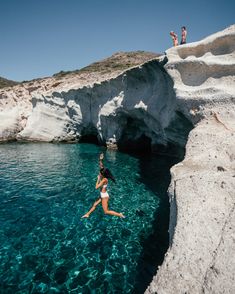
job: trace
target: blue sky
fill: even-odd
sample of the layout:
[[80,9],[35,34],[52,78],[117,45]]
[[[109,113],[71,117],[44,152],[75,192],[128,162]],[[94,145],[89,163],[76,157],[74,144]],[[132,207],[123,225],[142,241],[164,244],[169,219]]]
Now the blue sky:
[[0,76],[19,81],[48,76],[60,71],[78,69],[91,63],[107,57],[118,51],[131,51],[142,50],[160,53],[173,45],[168,32],[174,29],[180,36],[180,26],[185,25],[188,30],[188,42],[198,41],[208,35],[223,29],[230,25],[235,23],[235,1],[229,0],[165,1],[149,0],[20,0],[0,0]]

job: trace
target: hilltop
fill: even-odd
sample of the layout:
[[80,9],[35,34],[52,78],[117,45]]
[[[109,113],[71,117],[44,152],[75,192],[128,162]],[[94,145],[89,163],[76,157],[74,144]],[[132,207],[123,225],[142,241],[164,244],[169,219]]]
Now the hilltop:
[[153,52],[138,51],[133,51],[131,52],[118,52],[109,57],[97,62],[95,62],[85,67],[78,70],[70,71],[60,71],[60,72],[53,75],[55,77],[60,78],[64,76],[71,75],[75,75],[85,73],[90,73],[94,72],[101,73],[110,73],[118,71],[123,71],[131,67],[136,66],[154,58],[158,57],[162,54],[152,53]]
[[[167,49],[165,55],[158,58],[157,54],[139,51],[126,53],[122,51],[82,69],[68,72],[61,72],[49,78],[38,79],[0,90],[0,141],[4,142],[13,140],[24,141],[62,142],[74,143],[83,141],[95,142],[112,149],[163,153],[165,149],[170,156],[181,156],[185,158],[171,169],[171,183],[168,190],[170,207],[169,234],[170,245],[163,261],[145,294],[160,293],[235,293],[234,275],[235,269],[234,257],[235,247],[235,232],[234,171],[235,91],[235,24],[200,41]],[[139,265],[144,276],[154,265],[143,259]]]
[[6,79],[2,77],[0,77],[0,90],[1,88],[10,87],[18,84],[18,82]]
[[[14,97],[16,101],[19,99],[30,100],[33,93],[45,93],[49,94],[58,90],[76,89],[82,87],[91,85],[95,83],[99,83],[116,77],[127,69],[143,64],[148,61],[156,58],[160,56],[160,54],[142,51],[134,51],[130,52],[118,52],[109,57],[91,64],[83,68],[70,71],[61,71],[50,77],[39,78],[19,83],[11,81],[7,84],[6,82],[3,90],[0,86],[0,95],[8,100]],[[0,104],[6,104],[3,100]]]

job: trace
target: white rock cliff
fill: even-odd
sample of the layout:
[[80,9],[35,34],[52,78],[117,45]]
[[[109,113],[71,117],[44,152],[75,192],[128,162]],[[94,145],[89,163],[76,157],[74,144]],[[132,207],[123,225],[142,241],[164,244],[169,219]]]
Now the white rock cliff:
[[172,178],[169,190],[170,204],[170,226],[169,230],[171,243],[163,263],[146,292],[162,294],[181,293],[235,293],[235,160],[235,38],[235,27],[234,25],[199,42],[170,49],[166,53],[169,62],[164,66],[173,79],[176,98],[177,109],[183,113],[187,118],[191,120],[195,127],[190,133],[187,143],[185,159],[171,169]]
[[[100,142],[110,147],[121,148],[132,142],[139,142],[146,139],[152,151],[158,150],[159,146],[173,145],[182,147],[186,145],[186,154],[183,161],[171,169],[172,179],[169,189],[170,205],[170,246],[163,263],[146,292],[162,294],[181,293],[235,293],[235,261],[233,257],[235,252],[235,169],[235,133],[235,103],[235,24],[225,30],[210,36],[201,41],[169,49],[164,56],[150,60],[127,70],[119,70],[101,75],[92,73],[76,76],[69,75],[60,79],[55,77],[37,80],[0,90],[0,140],[46,141],[50,142],[59,141],[76,142],[86,135],[96,136]],[[193,127],[188,138],[188,131]]]

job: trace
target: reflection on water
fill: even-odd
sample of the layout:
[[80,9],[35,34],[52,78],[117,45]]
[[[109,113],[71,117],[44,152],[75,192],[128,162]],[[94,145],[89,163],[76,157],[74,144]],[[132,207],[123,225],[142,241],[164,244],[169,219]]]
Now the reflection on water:
[[[155,262],[159,263],[167,248],[167,234],[169,210],[166,190],[169,180],[169,166],[173,162],[168,158],[148,157],[146,158],[108,151],[105,153],[106,163],[116,177],[117,183],[109,185],[110,203],[110,208],[124,213],[128,218],[125,219],[104,215],[101,206],[87,219],[80,218],[90,207],[99,194],[94,188],[98,171],[98,158],[101,148],[88,144],[73,145],[59,144],[19,144],[13,143],[0,145],[0,223],[1,293],[126,293],[137,292],[136,285],[138,289],[144,288],[156,269]],[[164,231],[161,238],[157,232]],[[150,239],[152,244],[149,248],[147,244]],[[163,228],[158,227],[162,221]],[[159,253],[154,249],[160,247]]]

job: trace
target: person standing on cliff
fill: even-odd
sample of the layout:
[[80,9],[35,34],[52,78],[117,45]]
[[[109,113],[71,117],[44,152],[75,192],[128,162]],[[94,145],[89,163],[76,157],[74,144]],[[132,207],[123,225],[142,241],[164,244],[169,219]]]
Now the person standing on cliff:
[[173,46],[178,46],[178,38],[177,34],[173,31],[172,32],[171,30],[170,35],[173,41]]
[[181,44],[186,44],[187,31],[185,26],[182,26],[181,29],[181,43],[179,44],[183,45]]

